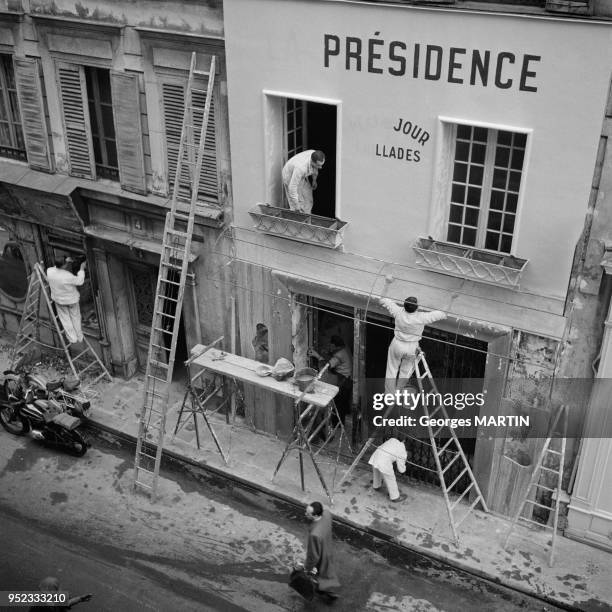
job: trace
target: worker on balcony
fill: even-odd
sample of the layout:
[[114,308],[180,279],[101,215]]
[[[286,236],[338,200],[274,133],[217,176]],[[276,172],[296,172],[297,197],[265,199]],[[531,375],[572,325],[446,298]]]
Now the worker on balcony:
[[325,162],[325,154],[319,150],[306,150],[291,157],[284,166],[282,172],[282,180],[289,207],[292,210],[309,214],[313,206],[313,192],[317,187],[317,177]]
[[385,392],[393,392],[397,389],[406,385],[414,370],[415,357],[423,331],[424,326],[446,318],[446,314],[438,310],[425,313],[418,311],[418,301],[416,297],[412,296],[405,299],[402,308],[392,300],[384,297],[378,299],[381,304],[394,317],[395,323],[394,337],[389,346],[387,359],[385,388]]

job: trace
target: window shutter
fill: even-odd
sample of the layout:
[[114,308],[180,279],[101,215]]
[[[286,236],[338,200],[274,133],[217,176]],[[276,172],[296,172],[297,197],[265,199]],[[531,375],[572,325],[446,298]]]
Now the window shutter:
[[84,72],[81,66],[61,62],[57,64],[57,70],[68,155],[71,175],[89,178],[95,178],[95,163],[93,153],[90,122],[87,100],[87,93]]
[[13,59],[22,123],[22,127],[25,139],[28,163],[32,168],[49,172],[53,170],[49,146],[47,126],[43,104],[41,85],[39,75],[39,67],[38,60],[34,59],[13,57]]
[[115,127],[118,160],[121,184],[124,189],[140,193],[146,193],[146,183],[141,125],[141,119],[140,96],[138,75],[111,71],[111,78],[112,98]]
[[[175,179],[184,109],[185,89],[184,85],[173,83],[162,83],[162,90],[168,169],[168,182],[172,189]],[[211,103],[204,154],[198,192],[200,200],[218,202],[218,188],[217,165],[215,107],[214,92]],[[196,145],[199,144],[199,135],[202,123],[202,112],[194,120]],[[189,168],[185,163],[180,181],[181,185],[189,185]],[[194,97],[194,102],[197,107],[203,107],[205,102],[205,94],[195,92]],[[199,81],[195,86],[205,92],[208,83]]]

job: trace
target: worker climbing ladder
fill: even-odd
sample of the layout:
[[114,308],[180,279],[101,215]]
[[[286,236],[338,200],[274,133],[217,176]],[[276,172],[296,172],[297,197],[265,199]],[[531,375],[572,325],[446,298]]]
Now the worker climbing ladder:
[[[466,456],[456,435],[454,429],[446,425],[435,427],[431,425],[431,419],[438,419],[448,423],[448,415],[444,406],[440,403],[432,407],[423,401],[422,408],[428,423],[427,427],[429,440],[436,465],[436,471],[444,497],[450,524],[455,541],[458,542],[458,528],[465,520],[479,503],[485,512],[489,512],[486,503],[473,474]],[[440,397],[439,392],[426,360],[424,352],[417,348],[415,357],[404,357],[414,359],[413,370],[421,397],[425,397],[428,393]],[[375,436],[367,440],[357,456],[342,478],[340,484],[346,480],[370,447],[375,446]],[[451,499],[452,492],[465,478],[469,479],[469,484],[456,498]],[[450,468],[459,461],[459,472],[449,485],[447,480]],[[461,503],[471,490],[475,495],[466,510],[465,505]],[[392,405],[387,410],[382,420],[396,407]],[[460,519],[456,516],[462,512]]]
[[[135,458],[134,487],[143,489],[155,499],[166,425],[166,420],[170,386],[173,374],[178,334],[188,268],[198,191],[202,169],[215,75],[216,59],[212,56],[209,73],[196,69],[196,54],[193,52],[185,96],[185,106],[170,210],[166,217],[151,329],[143,399]],[[207,89],[198,88],[197,80],[207,79]],[[200,103],[205,93],[205,100],[203,108]]]
[[[565,459],[568,413],[568,406],[562,405],[557,410],[552,420],[546,440],[537,460],[529,483],[526,489],[523,500],[514,516],[504,542],[504,549],[507,549],[509,540],[518,522],[522,520],[539,528],[552,530],[549,560],[549,566],[553,567],[558,524],[559,508]],[[553,518],[552,525],[539,523],[522,515],[526,505],[530,505],[536,508],[542,508],[552,514]],[[556,489],[547,485],[540,484],[541,477],[547,473],[553,474],[556,481]],[[551,494],[551,505],[549,506],[538,501],[538,496],[543,490]],[[551,445],[553,438],[560,438],[560,450],[551,449]],[[557,426],[563,418],[563,431],[561,436],[557,435]],[[557,469],[550,467],[551,464],[557,464]]]
[[[40,337],[40,326],[48,327],[58,338],[60,347],[63,351],[74,376],[80,380],[83,385],[81,392],[87,395],[87,391],[96,383],[105,377],[112,382],[112,377],[85,336],[76,351],[71,351],[69,341],[50,296],[50,290],[42,264],[36,263],[30,277],[20,325],[11,355],[11,368],[25,354],[31,345],[36,344],[44,345]],[[49,314],[50,322],[43,320],[40,315],[41,296]],[[89,376],[87,380],[83,377],[86,372]]]

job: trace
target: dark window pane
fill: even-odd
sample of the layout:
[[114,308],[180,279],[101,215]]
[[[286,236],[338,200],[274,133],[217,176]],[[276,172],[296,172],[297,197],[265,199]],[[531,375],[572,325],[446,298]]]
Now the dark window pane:
[[484,164],[485,160],[486,150],[486,146],[481,144],[472,144],[472,155],[471,160],[473,163]]
[[457,142],[456,145],[455,159],[461,161],[468,161],[469,155],[469,143],[461,142]]
[[510,179],[508,187],[509,190],[517,192],[519,191],[521,178],[521,173],[519,172],[510,172]]
[[483,167],[481,166],[472,165],[470,168],[470,172],[469,183],[472,185],[481,186],[483,181]]
[[467,197],[467,204],[471,206],[478,207],[480,206],[481,190],[480,188],[473,187],[469,187]]
[[496,150],[495,165],[502,167],[507,168],[509,164],[510,149],[506,147],[502,147],[498,146]]
[[287,115],[288,119],[288,130],[291,131],[294,129],[295,125],[294,114],[293,112],[289,112]]
[[465,199],[465,187],[462,185],[453,184],[452,191],[451,202],[463,204]]
[[474,141],[487,143],[487,138],[488,130],[485,128],[474,128]]
[[494,189],[499,189],[506,190],[506,183],[507,171],[499,169],[495,169],[493,177],[493,183],[492,185]]
[[117,155],[115,142],[111,140],[107,140],[106,145],[108,160],[108,165],[114,168],[118,168]]
[[460,238],[461,232],[460,227],[455,225],[449,225],[447,237],[447,241],[456,243],[460,242]]
[[470,126],[462,125],[458,125],[457,128],[457,138],[466,139],[464,140],[469,140],[471,136],[471,128]]
[[100,92],[100,99],[102,103],[111,103],[112,99],[111,96],[110,75],[108,70],[99,69],[97,70],[98,80],[98,84]]
[[498,250],[499,233],[497,233],[487,231],[486,236],[484,248],[491,250]]
[[107,138],[114,138],[115,134],[112,107],[108,106],[102,106],[101,108],[103,125],[104,133]]
[[520,147],[525,148],[526,145],[527,135],[523,133],[515,133],[514,136],[514,143],[515,147]]
[[517,170],[522,170],[524,158],[524,149],[514,149],[512,156],[512,163],[511,168]]
[[502,217],[502,213],[492,211],[489,215],[488,224],[487,229],[494,230],[498,231],[501,227]]
[[85,69],[86,87],[89,97],[93,97],[92,73],[92,69],[87,68]]
[[90,122],[92,134],[96,135],[98,134],[98,130],[96,118],[96,109],[94,101],[90,101],[88,105],[89,108]]
[[504,193],[500,191],[493,190],[491,193],[490,208],[494,210],[503,210],[504,204]]
[[469,246],[475,246],[476,242],[476,229],[468,228],[464,228],[462,240],[462,244]]
[[506,203],[506,210],[510,212],[516,212],[518,199],[518,194],[509,193],[507,194]]
[[95,137],[95,135],[92,139],[94,154],[95,159],[96,163],[101,164],[103,163],[101,154],[99,138]]
[[512,133],[510,132],[504,131],[500,131],[498,134],[498,138],[497,140],[498,144],[503,145],[511,145],[512,139]]
[[453,181],[461,182],[465,183],[467,179],[467,168],[468,168],[467,164],[459,163],[455,163],[454,168]]
[[451,205],[449,220],[451,222],[457,223],[461,223],[463,215],[463,206]]
[[465,225],[476,227],[478,226],[479,209],[476,208],[466,207],[465,212]]
[[515,216],[510,214],[506,214],[504,217],[503,230],[505,233],[512,234],[514,228],[514,224]]
[[511,236],[503,235],[501,241],[501,246],[499,250],[503,252],[509,253],[511,251],[512,243],[512,238]]

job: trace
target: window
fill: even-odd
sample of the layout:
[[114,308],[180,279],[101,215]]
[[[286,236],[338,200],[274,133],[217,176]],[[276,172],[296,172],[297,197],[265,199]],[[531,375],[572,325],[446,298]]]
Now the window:
[[0,156],[26,161],[26,149],[22,129],[15,77],[11,55],[0,54]]
[[[163,109],[167,154],[168,182],[170,190],[174,189],[184,111],[186,83],[164,82],[162,86]],[[215,96],[213,91],[207,129],[203,161],[200,176],[198,192],[198,199],[207,203],[218,204],[217,149],[216,141]],[[194,142],[197,149],[202,125],[207,85],[207,81],[203,83],[196,81],[196,89],[193,93],[194,123]],[[179,194],[187,199],[191,197],[190,166],[183,162],[181,176],[179,180]]]
[[474,247],[502,253],[510,253],[512,247],[527,139],[527,134],[465,125],[455,125],[455,133],[447,237],[447,241],[470,247]]
[[85,72],[90,122],[96,168],[96,172],[98,176],[115,180],[119,178],[115,132],[109,70],[85,67]]
[[141,121],[140,82],[138,74],[115,72],[108,69],[58,62],[57,71],[62,109],[67,154],[71,175],[93,179],[100,177],[119,180],[124,189],[146,194],[146,188]]

